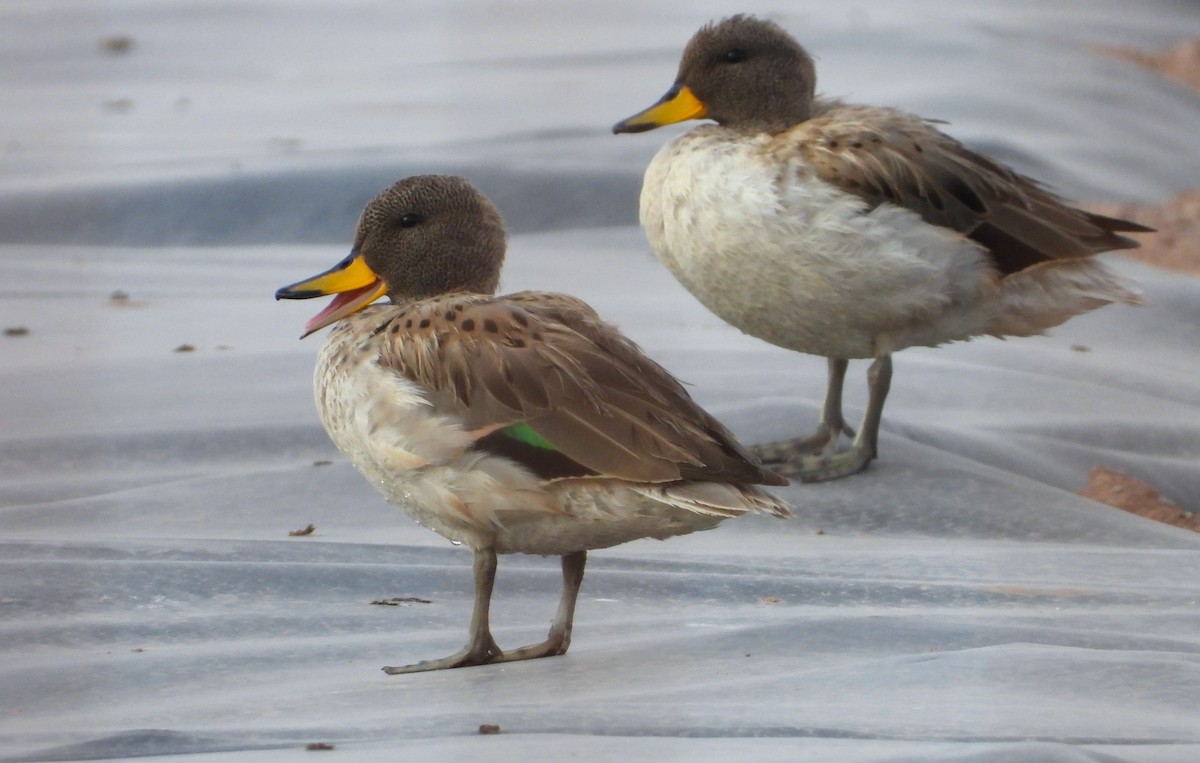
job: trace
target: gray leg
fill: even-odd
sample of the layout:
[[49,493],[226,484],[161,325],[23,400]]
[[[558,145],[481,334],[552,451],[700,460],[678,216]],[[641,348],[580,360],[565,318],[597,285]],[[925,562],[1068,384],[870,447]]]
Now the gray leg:
[[400,667],[385,666],[382,671],[391,675],[420,672],[484,664],[495,660],[503,654],[496,644],[490,632],[489,612],[497,565],[497,556],[492,548],[475,551],[474,562],[475,596],[468,644],[457,653],[442,659],[425,661]]
[[384,672],[392,675],[504,662],[509,662],[565,654],[569,646],[575,607],[586,564],[586,551],[573,552],[562,557],[563,587],[558,609],[547,639],[543,642],[506,652],[500,650],[489,631],[489,609],[497,564],[495,550],[485,549],[475,553],[475,601],[468,644],[457,653],[446,658],[422,662],[402,667],[383,667]]
[[822,416],[818,429],[818,435],[824,430],[827,437],[826,450],[835,447],[840,434],[845,434],[850,437],[855,437],[855,433],[844,421],[842,409],[842,397],[845,377],[848,367],[849,360],[838,358],[827,358],[828,368],[828,379],[826,396],[822,412]]
[[868,461],[877,457],[878,451],[877,442],[883,408],[890,389],[892,374],[892,363],[890,355],[882,355],[874,361],[868,371],[868,404],[860,430],[860,434],[855,441],[855,448],[863,452]]
[[574,612],[586,565],[586,551],[580,551],[562,556],[563,587],[557,612],[546,640],[542,643],[527,646],[505,653],[503,657],[495,661],[513,661],[566,654],[570,643]]
[[856,434],[845,423],[842,411],[842,396],[845,376],[848,366],[848,360],[839,358],[827,358],[828,368],[828,378],[826,394],[819,423],[813,434],[803,437],[751,446],[750,452],[767,466],[780,466],[787,475],[788,465],[802,456],[817,454],[830,455],[835,452],[840,437],[843,433],[853,438]]
[[[890,387],[892,368],[890,355],[882,355],[874,361],[868,371],[868,404],[860,430],[851,448],[841,452],[835,452],[838,438],[842,432],[854,437],[853,431],[845,425],[841,411],[841,390],[847,361],[829,358],[830,388],[827,393],[822,423],[814,437],[792,442],[801,443],[825,436],[824,446],[818,449],[802,449],[784,450],[782,458],[770,458],[760,455],[765,463],[778,472],[799,482],[806,483],[833,480],[863,471],[877,455],[877,442],[882,412]],[[751,451],[758,455],[764,449],[773,448],[787,443],[773,443]]]

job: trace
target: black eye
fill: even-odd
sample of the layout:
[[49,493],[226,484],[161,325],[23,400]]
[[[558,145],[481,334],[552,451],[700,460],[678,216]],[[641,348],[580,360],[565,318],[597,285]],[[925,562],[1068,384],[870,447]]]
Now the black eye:
[[403,215],[398,219],[397,224],[399,228],[411,228],[424,222],[424,217],[417,213],[410,212]]
[[724,55],[724,60],[730,63],[738,63],[743,61],[746,59],[747,55],[745,51],[738,48],[728,50]]

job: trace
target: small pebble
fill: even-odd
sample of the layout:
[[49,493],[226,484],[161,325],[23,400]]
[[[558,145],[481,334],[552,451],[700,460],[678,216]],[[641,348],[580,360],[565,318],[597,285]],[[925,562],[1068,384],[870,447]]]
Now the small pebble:
[[129,113],[133,108],[134,104],[133,100],[129,98],[115,98],[102,101],[101,106],[106,112],[117,114]]
[[101,39],[100,44],[101,50],[107,53],[116,55],[128,53],[133,48],[134,42],[133,37],[126,35],[113,35]]

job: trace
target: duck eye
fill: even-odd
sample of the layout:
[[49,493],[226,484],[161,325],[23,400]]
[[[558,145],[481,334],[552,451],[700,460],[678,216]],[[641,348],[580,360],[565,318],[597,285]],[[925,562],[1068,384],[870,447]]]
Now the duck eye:
[[417,213],[410,213],[412,212],[403,214],[397,221],[398,227],[403,228],[411,228],[425,221],[424,220],[423,216]]
[[747,55],[745,51],[738,48],[728,50],[724,55],[724,60],[730,63],[738,63],[743,61],[746,59]]

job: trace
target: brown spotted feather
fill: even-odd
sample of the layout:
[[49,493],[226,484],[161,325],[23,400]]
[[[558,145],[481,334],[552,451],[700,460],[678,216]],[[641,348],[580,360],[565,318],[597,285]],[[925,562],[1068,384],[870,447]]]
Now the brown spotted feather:
[[1044,261],[1085,257],[1104,251],[1137,247],[1139,243],[1117,232],[1144,232],[1150,229],[1128,221],[1092,214],[1072,207],[1033,180],[994,163],[932,127],[929,122],[895,109],[834,105],[821,110],[818,115],[779,136],[780,150],[797,152],[822,180],[863,198],[872,208],[884,202],[914,210],[927,222],[961,232],[987,248],[1001,274],[1010,274]]
[[[461,419],[464,429],[479,433],[484,446],[530,464],[540,474],[567,476],[592,473],[638,482],[662,483],[685,479],[742,481],[773,485],[786,484],[781,478],[757,466],[726,429],[697,405],[677,381],[578,300],[559,295],[527,292],[500,297],[464,295],[426,300],[404,308],[404,333],[384,343],[379,353],[381,364],[428,390],[432,405]],[[496,430],[523,421],[556,446],[567,460],[546,458],[535,449],[500,443]]]

